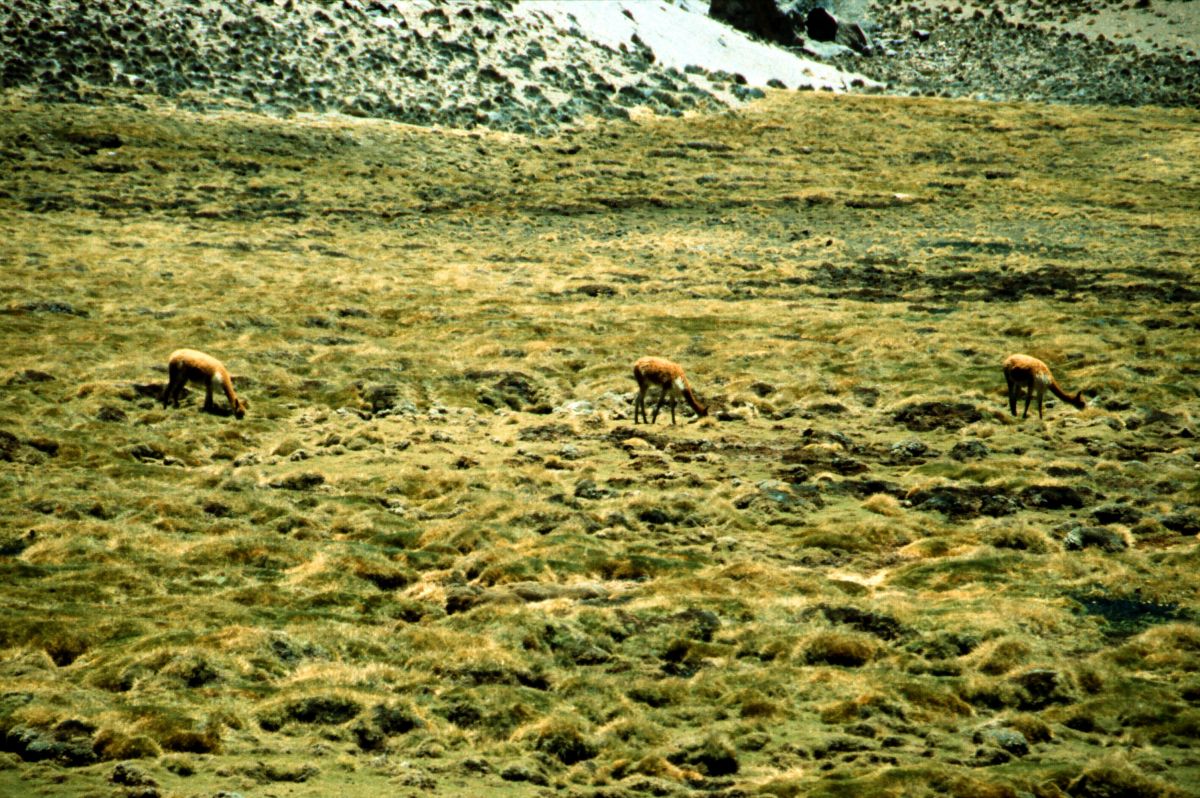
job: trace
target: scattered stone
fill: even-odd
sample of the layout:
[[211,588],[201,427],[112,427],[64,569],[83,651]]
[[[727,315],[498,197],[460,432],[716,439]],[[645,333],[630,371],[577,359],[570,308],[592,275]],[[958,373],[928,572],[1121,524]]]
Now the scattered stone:
[[9,312],[45,313],[67,315],[83,318],[90,316],[89,311],[76,308],[68,302],[48,300],[41,300],[28,302],[15,306],[10,306]]
[[1002,100],[1029,100],[1098,105],[1151,105],[1195,107],[1200,99],[1200,71],[1195,70],[1195,54],[1185,55],[1151,41],[1141,51],[1132,44],[1117,43],[1101,35],[1060,35],[1069,17],[1062,15],[1063,4],[1026,4],[1021,23],[1004,16],[948,12],[948,6],[873,3],[871,31],[882,47],[870,50],[877,57],[863,58],[860,52],[829,55],[829,62],[861,72],[903,94]]
[[1076,526],[1069,531],[1064,540],[1064,545],[1067,550],[1075,551],[1094,547],[1110,553],[1114,553],[1128,549],[1128,544],[1122,535],[1105,527],[1092,527]]
[[999,517],[1013,514],[1021,508],[1020,503],[1003,492],[1002,488],[991,486],[970,484],[963,486],[941,486],[917,491],[907,497],[912,506],[925,511],[939,511],[951,518],[962,519],[983,515],[991,517]]
[[1078,489],[1071,486],[1061,485],[1040,485],[1026,487],[1020,492],[1019,497],[1026,507],[1041,509],[1056,510],[1066,507],[1074,509],[1082,508],[1085,502],[1084,493],[1087,489]]
[[134,765],[119,762],[114,768],[110,777],[110,781],[115,784],[134,787],[141,786],[156,786],[157,782],[150,776],[142,770]]
[[165,452],[157,445],[146,443],[142,443],[134,446],[129,449],[129,453],[133,458],[142,462],[164,461],[167,456]]
[[575,400],[564,404],[554,408],[554,413],[563,413],[571,415],[593,415],[596,411],[595,405],[591,402],[586,400]]
[[957,442],[948,453],[951,458],[959,461],[976,460],[983,459],[990,455],[990,451],[982,442],[972,439]]
[[[769,502],[771,506],[782,510],[811,509],[812,505],[803,498],[795,494],[788,483],[774,479],[762,480],[757,486],[758,490],[757,496]],[[741,509],[751,506],[756,495],[752,494],[748,497],[744,497],[735,501],[735,506]]]
[[836,42],[862,55],[871,55],[873,48],[870,39],[860,24],[856,22],[852,22],[839,25],[836,37]]
[[936,453],[921,440],[911,439],[893,444],[889,449],[889,459],[896,463],[904,463],[917,461],[923,462],[926,457]]
[[611,495],[611,491],[599,487],[594,480],[588,479],[582,479],[576,485],[574,491],[574,495],[578,498],[593,500],[601,499]]
[[96,730],[88,724],[75,721],[64,721],[49,730],[20,725],[10,728],[0,740],[0,749],[14,753],[29,762],[52,761],[68,767],[80,767],[92,764],[97,760],[91,737]]
[[973,740],[976,744],[987,744],[998,748],[1014,756],[1023,757],[1029,753],[1029,745],[1025,735],[1018,731],[1013,729],[994,727],[988,727],[975,733]]

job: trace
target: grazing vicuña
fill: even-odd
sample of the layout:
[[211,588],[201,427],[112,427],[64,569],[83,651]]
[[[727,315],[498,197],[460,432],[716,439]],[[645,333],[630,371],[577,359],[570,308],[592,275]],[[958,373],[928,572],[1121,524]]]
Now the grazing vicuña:
[[178,408],[179,398],[185,383],[190,382],[204,385],[206,389],[205,411],[214,411],[213,395],[214,387],[219,387],[224,391],[235,417],[239,419],[244,417],[247,406],[235,393],[229,372],[223,363],[210,355],[196,350],[180,349],[172,353],[169,359],[169,382],[162,395],[161,399],[164,409],[171,402]]
[[1038,415],[1041,419],[1044,392],[1048,387],[1055,396],[1081,410],[1087,405],[1080,392],[1072,396],[1063,391],[1054,378],[1048,366],[1039,359],[1023,354],[1012,354],[1006,358],[1003,364],[1011,413],[1015,416],[1017,412],[1017,401],[1021,390],[1025,390],[1025,403],[1022,418],[1027,417],[1031,399],[1036,391]]
[[[638,394],[635,400],[635,424],[638,423],[639,413],[642,420],[653,424],[664,401],[669,394],[672,424],[675,424],[675,407],[679,397],[683,397],[699,418],[707,415],[707,409],[699,403],[692,391],[682,368],[677,364],[665,359],[654,357],[643,357],[634,364],[633,375],[638,384]],[[651,385],[660,387],[660,394],[651,419],[647,421],[645,406],[645,396]]]

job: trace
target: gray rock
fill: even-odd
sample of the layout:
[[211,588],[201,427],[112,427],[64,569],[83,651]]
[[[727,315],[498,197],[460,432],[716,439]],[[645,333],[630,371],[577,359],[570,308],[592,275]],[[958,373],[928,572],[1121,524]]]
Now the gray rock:
[[145,786],[156,786],[157,782],[143,770],[134,765],[123,763],[118,763],[110,776],[110,781],[115,784],[134,787]]
[[989,727],[976,732],[972,741],[978,744],[988,744],[1015,756],[1021,757],[1029,754],[1029,747],[1027,739],[1021,732],[1009,728]]
[[602,499],[612,494],[609,490],[599,487],[594,480],[588,479],[582,479],[576,485],[574,491],[574,495],[578,498],[593,500]]
[[1122,551],[1128,548],[1128,542],[1118,533],[1105,527],[1077,526],[1069,531],[1064,540],[1064,545],[1067,550],[1076,551],[1088,548],[1098,548],[1104,551],[1112,553]]
[[990,450],[980,441],[971,439],[973,440],[958,441],[951,449],[949,455],[953,459],[961,461],[980,459],[984,459],[990,454]]

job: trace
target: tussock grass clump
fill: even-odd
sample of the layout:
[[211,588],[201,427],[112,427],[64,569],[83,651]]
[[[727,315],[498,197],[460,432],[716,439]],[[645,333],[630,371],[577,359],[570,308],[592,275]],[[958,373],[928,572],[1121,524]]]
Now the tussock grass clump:
[[1150,629],[1133,638],[1111,653],[1111,659],[1118,664],[1131,667],[1176,673],[1183,672],[1191,673],[1200,672],[1200,627],[1194,624],[1173,623]]
[[137,727],[147,737],[165,751],[180,753],[206,754],[219,753],[222,749],[222,730],[220,722],[211,718],[203,722],[189,716],[170,713],[161,713],[139,721]]
[[873,660],[881,654],[881,647],[872,637],[861,633],[838,631],[826,631],[815,634],[802,644],[803,659],[808,663],[850,667],[859,667]]
[[879,693],[865,693],[852,699],[840,701],[820,708],[819,713],[822,722],[829,724],[843,724],[852,721],[870,718],[877,715],[901,717],[904,712],[896,703]]
[[971,705],[958,696],[952,688],[927,680],[906,679],[896,684],[896,690],[901,697],[916,710],[917,715],[942,720],[975,714]]
[[971,655],[974,665],[981,673],[992,676],[1005,674],[1027,661],[1034,649],[1028,641],[1018,638],[1007,637],[986,643]]
[[729,776],[738,773],[741,768],[738,751],[729,738],[718,734],[709,734],[698,740],[687,741],[666,756],[668,762],[677,766],[693,768],[703,774],[712,777]]
[[121,731],[109,729],[104,729],[96,734],[93,745],[95,752],[103,760],[122,760],[156,758],[161,756],[163,752],[163,747],[148,735],[132,735]]
[[985,542],[996,548],[1017,550],[1035,554],[1043,554],[1057,550],[1057,546],[1040,530],[1028,527],[1006,526],[992,529],[987,532],[984,537]]
[[266,731],[277,731],[288,723],[328,725],[341,725],[359,716],[363,709],[362,703],[354,698],[339,694],[320,694],[299,698],[292,698],[261,708],[257,716],[259,727]]
[[862,507],[867,511],[881,515],[894,518],[900,517],[905,513],[900,504],[899,500],[893,496],[886,494],[874,494],[863,501]]
[[1186,793],[1159,779],[1144,774],[1119,755],[1110,755],[1088,765],[1067,787],[1066,793],[1074,798],[1105,798],[1116,795],[1127,796],[1131,798],[1182,798]]
[[598,752],[598,747],[588,726],[578,718],[563,716],[551,716],[519,729],[513,734],[516,741],[530,741],[535,749],[552,757],[565,765],[571,765],[595,758]]

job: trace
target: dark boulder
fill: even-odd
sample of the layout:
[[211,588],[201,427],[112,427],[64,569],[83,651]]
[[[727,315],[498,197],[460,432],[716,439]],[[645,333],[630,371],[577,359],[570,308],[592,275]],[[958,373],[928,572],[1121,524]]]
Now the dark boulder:
[[832,42],[836,40],[839,29],[839,21],[829,10],[820,7],[816,7],[809,11],[805,21],[805,28],[808,36],[814,40],[824,42]]
[[786,45],[796,44],[796,22],[781,10],[775,0],[710,0],[708,16],[729,24],[735,28],[766,40]]
[[856,22],[839,25],[836,42],[850,48],[856,52],[868,56],[872,50],[872,44],[864,29]]

